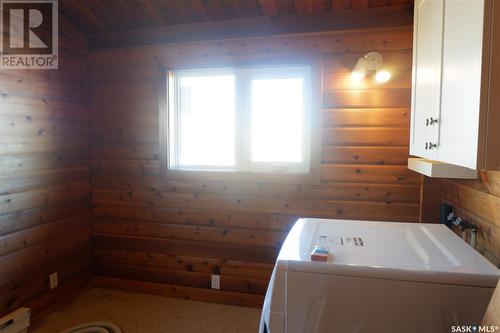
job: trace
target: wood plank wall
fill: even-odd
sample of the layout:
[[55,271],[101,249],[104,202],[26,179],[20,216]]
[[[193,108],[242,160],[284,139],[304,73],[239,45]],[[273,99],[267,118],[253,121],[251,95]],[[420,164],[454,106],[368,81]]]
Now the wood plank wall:
[[496,266],[500,267],[500,171],[489,171],[483,173],[482,179],[477,181],[459,180],[442,180],[442,200],[455,206],[457,214],[478,226],[478,244],[477,249]]
[[[95,270],[101,285],[228,303],[259,306],[262,300],[277,252],[290,226],[298,216],[398,221],[417,221],[419,214],[419,191],[420,177],[406,169],[408,153],[412,34],[411,27],[365,31],[307,34],[288,36],[188,43],[164,46],[95,51],[89,53],[89,84],[91,119],[91,169],[92,211],[96,259]],[[284,58],[305,52],[322,54],[324,60],[323,87],[321,184],[316,186],[182,181],[168,181],[159,177],[157,80],[161,74],[160,65],[168,67],[179,66],[230,65],[248,59]],[[380,51],[393,74],[393,79],[384,85],[375,84],[372,78],[356,84],[351,79],[350,74],[358,58],[366,51]],[[221,291],[209,290],[211,272],[221,272]]]
[[[60,68],[56,70],[0,70],[0,317],[20,306],[32,307],[32,319],[39,318],[49,307],[73,292],[80,290],[82,285],[89,281],[91,262],[89,161],[87,71],[86,37],[70,22],[60,15],[59,46],[59,58]],[[53,272],[58,272],[60,286],[49,292],[49,274]]]

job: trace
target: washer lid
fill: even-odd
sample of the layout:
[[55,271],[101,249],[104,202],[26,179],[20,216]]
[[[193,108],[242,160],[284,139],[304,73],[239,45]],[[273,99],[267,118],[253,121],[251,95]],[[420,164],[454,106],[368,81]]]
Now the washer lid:
[[[285,264],[287,270],[309,272],[414,281],[489,287],[495,287],[500,275],[500,271],[443,224],[434,224],[340,220],[318,219],[304,218],[297,221],[288,235],[277,259]],[[310,253],[317,244],[329,250],[331,255],[328,263],[310,261]]]

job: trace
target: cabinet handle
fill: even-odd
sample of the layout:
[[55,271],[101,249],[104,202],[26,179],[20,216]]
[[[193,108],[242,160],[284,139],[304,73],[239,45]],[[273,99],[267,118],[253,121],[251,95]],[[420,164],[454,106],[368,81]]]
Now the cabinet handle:
[[428,146],[428,142],[425,143],[425,148],[426,150],[429,149]]
[[436,119],[432,117],[428,118],[426,118],[426,126],[433,125],[437,123],[438,123],[438,119]]
[[426,150],[428,146],[428,149],[432,150],[433,148],[437,148],[437,144],[433,144],[432,142],[428,142],[427,144],[426,142]]

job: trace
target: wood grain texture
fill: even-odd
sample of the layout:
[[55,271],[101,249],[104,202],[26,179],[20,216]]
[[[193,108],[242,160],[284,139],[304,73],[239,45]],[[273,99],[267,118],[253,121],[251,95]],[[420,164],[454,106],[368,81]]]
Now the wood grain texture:
[[[60,68],[56,70],[0,70],[0,316],[23,306],[31,307],[33,321],[41,317],[49,307],[56,304],[67,295],[77,292],[84,283],[89,281],[92,256],[90,239],[91,233],[89,213],[90,197],[89,174],[89,116],[87,102],[87,71],[86,36],[65,18],[60,16],[59,58]],[[58,272],[59,287],[50,292],[49,273]]]
[[345,2],[342,7],[337,4],[331,5],[336,1],[314,0],[246,0],[235,1],[229,0],[171,0],[167,2],[154,0],[137,0],[124,2],[115,0],[100,1],[96,0],[81,1],[77,0],[67,0],[61,2],[60,9],[87,32],[94,33],[135,28],[150,29],[156,27],[192,23],[237,20],[244,18],[265,17],[274,19],[284,15],[297,14],[301,16],[316,14],[321,15],[327,14],[334,9],[365,9],[369,7],[406,7],[410,2],[405,0],[397,1],[382,1],[377,2],[365,0],[340,0]]
[[424,223],[440,223],[440,210],[442,190],[442,183],[441,179],[437,178],[432,178],[421,175],[420,202],[420,207],[419,222]]
[[[411,27],[346,33],[330,33],[200,42],[165,46],[93,51],[89,53],[91,127],[91,183],[96,272],[101,285],[174,296],[252,306],[260,304],[275,258],[290,226],[301,216],[334,218],[417,222],[419,214],[420,177],[407,169],[411,54]],[[161,67],[231,65],[258,60],[268,63],[312,53],[321,54],[323,61],[323,95],[321,159],[321,184],[267,183],[254,183],[231,181],[172,180],[160,178],[158,95],[155,82],[162,76]],[[360,56],[373,49],[387,54],[387,64],[393,67],[395,81],[386,86],[374,84],[371,77],[357,85],[352,82],[349,74]],[[210,276],[214,272],[221,273],[221,291],[210,290]],[[273,14],[272,1],[260,1],[268,16]],[[318,3],[314,1],[300,9],[306,11],[316,10]]]
[[170,297],[176,297],[185,299],[209,302],[222,303],[234,305],[261,308],[264,297],[260,295],[245,293],[224,291],[222,290],[215,290],[203,288],[190,287],[181,285],[175,285],[137,280],[123,279],[104,276],[96,276],[96,286],[105,288],[118,289],[134,292],[139,292]]
[[402,27],[410,25],[412,21],[412,7],[405,5],[398,6],[367,8],[345,11],[332,11],[323,13],[319,15],[302,14],[241,18],[230,20],[220,20],[195,23],[191,24],[159,26],[148,28],[129,28],[92,33],[88,33],[90,49],[122,48],[138,46],[155,45],[213,40],[257,37],[275,35],[311,33],[326,31],[341,30],[375,29],[389,27]]
[[478,250],[482,252],[484,256],[498,266],[500,265],[500,194],[497,189],[500,188],[500,171],[482,172],[482,178],[476,181],[464,180],[442,180],[442,200],[456,206],[458,215],[477,225],[478,225]]

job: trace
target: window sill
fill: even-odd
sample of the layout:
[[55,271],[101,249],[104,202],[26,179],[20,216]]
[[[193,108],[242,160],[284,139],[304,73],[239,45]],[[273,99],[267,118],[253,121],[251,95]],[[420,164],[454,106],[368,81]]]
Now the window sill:
[[312,170],[308,173],[274,173],[230,171],[221,171],[189,170],[169,170],[163,169],[162,178],[174,180],[201,181],[230,182],[274,183],[279,184],[293,184],[314,185],[320,183],[320,175],[319,170]]

